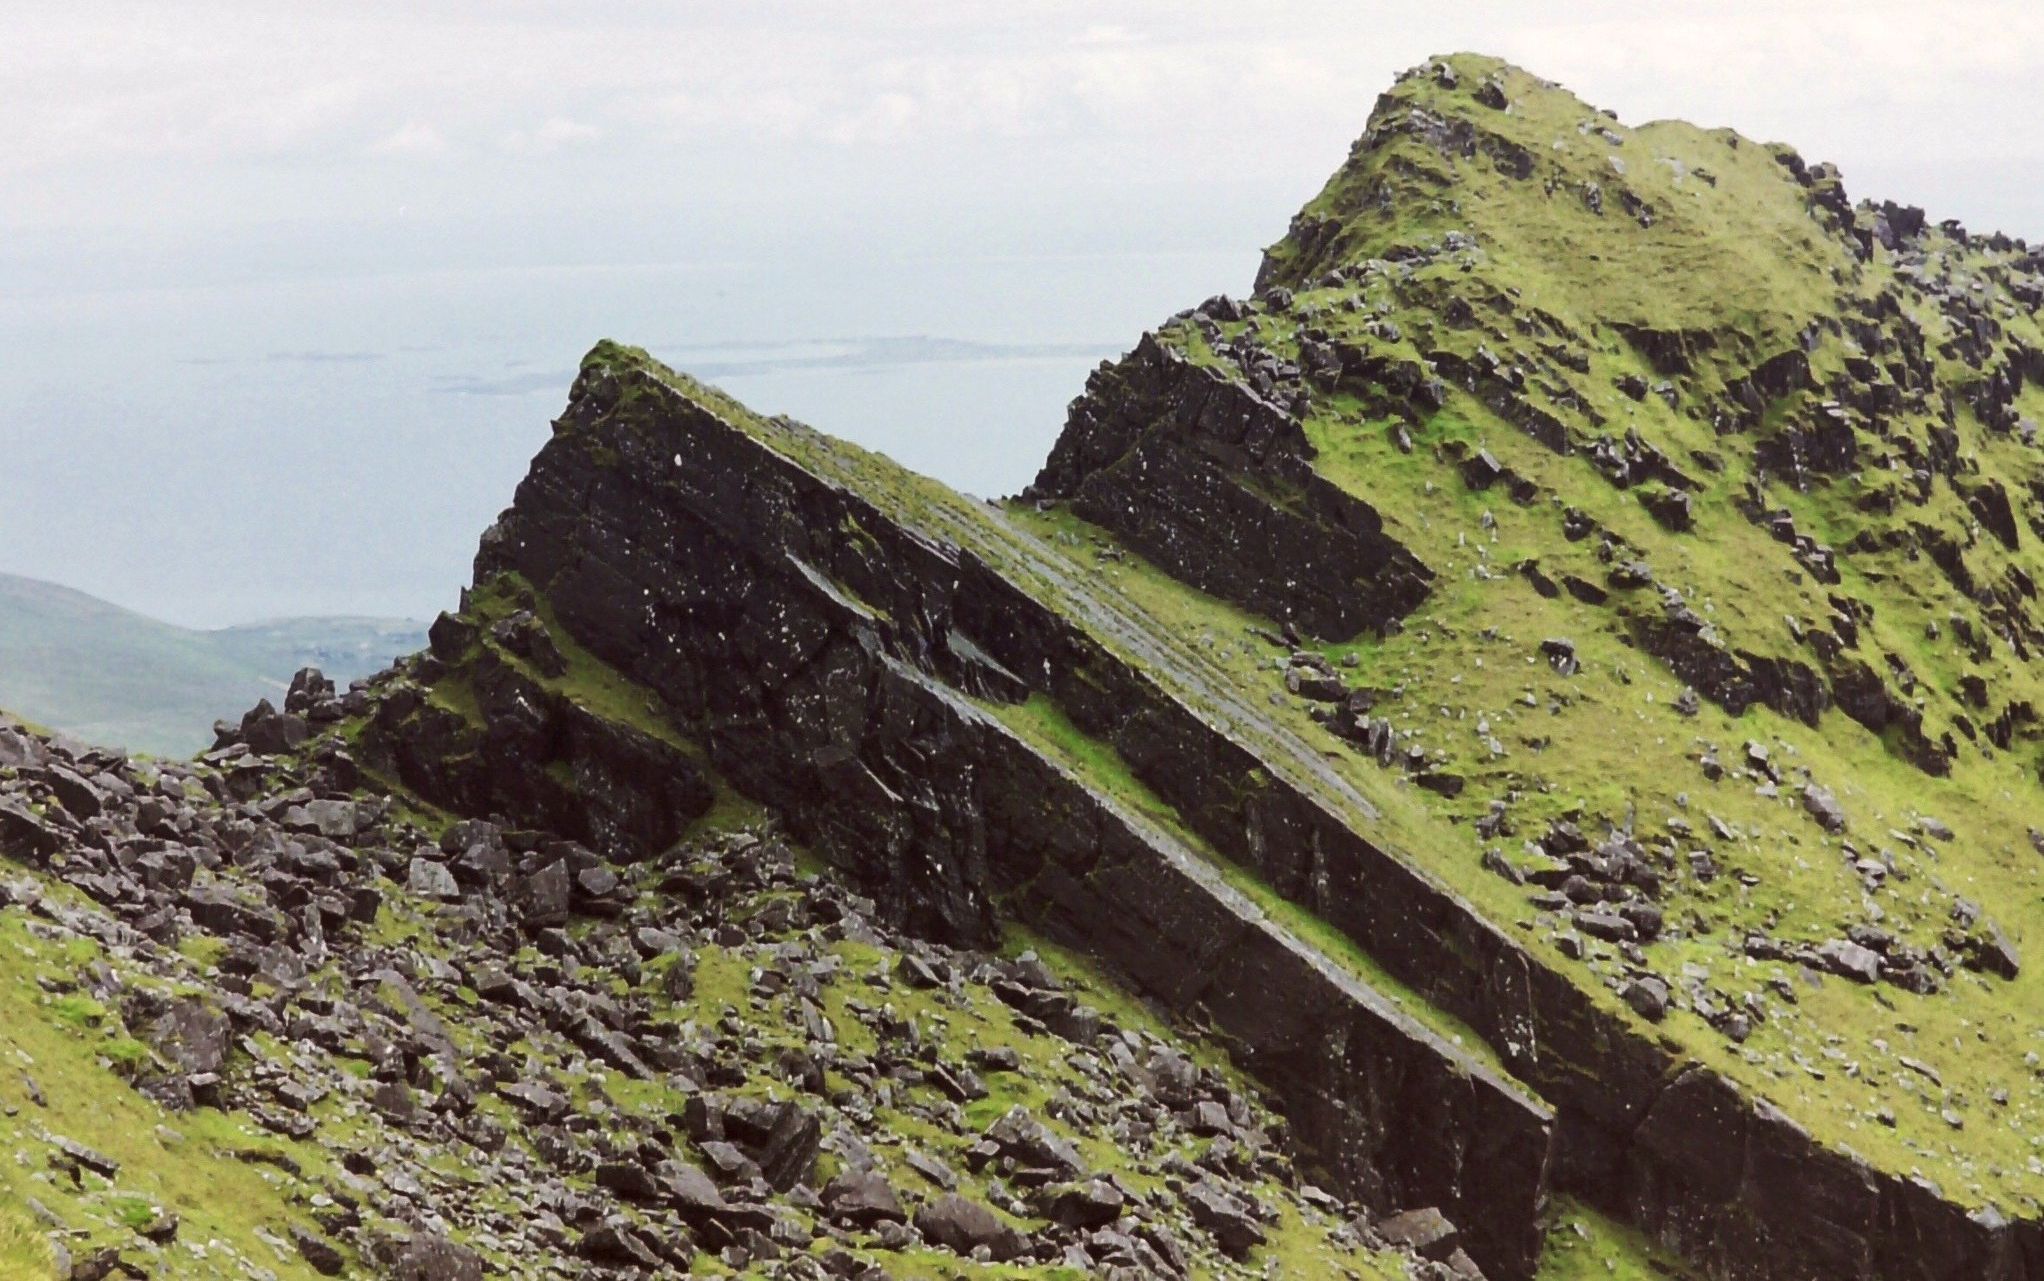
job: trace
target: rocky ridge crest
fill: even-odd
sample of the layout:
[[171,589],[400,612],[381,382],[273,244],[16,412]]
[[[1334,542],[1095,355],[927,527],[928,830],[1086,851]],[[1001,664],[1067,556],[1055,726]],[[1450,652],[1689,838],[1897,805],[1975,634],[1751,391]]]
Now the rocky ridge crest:
[[[2040,923],[2034,596],[2044,497],[2035,421],[2044,408],[2044,262],[2022,242],[1847,198],[1839,175],[1784,148],[1668,122],[1633,129],[1514,67],[1465,54],[1417,67],[1383,98],[1348,161],[1266,256],[1254,296],[1189,309],[1094,374],[1034,487],[1010,504],[980,504],[786,420],[765,419],[631,349],[601,344],[430,650],[343,697],[313,681],[223,733],[218,803],[270,819],[316,802],[366,806],[373,838],[447,825],[416,855],[366,860],[372,933],[418,905],[467,952],[396,978],[520,1027],[465,967],[516,957],[495,993],[566,991],[566,1064],[484,1056],[491,1081],[600,1069],[605,1097],[558,1128],[500,1115],[507,1144],[563,1171],[531,1244],[649,1272],[702,1245],[752,1264],[805,1230],[859,1249],[996,1248],[902,1203],[897,1169],[830,1187],[777,1187],[776,1118],[723,1134],[685,1106],[625,1152],[604,1120],[643,1098],[632,1063],[699,1098],[728,1054],[822,1055],[810,1007],[876,1038],[856,1085],[792,1101],[879,1147],[931,1120],[872,1111],[897,1086],[997,1163],[1022,1122],[984,1115],[950,1058],[830,1000],[864,963],[829,969],[845,920],[904,957],[888,978],[960,1015],[1003,1006],[1069,1044],[1135,1164],[1100,1191],[1104,1152],[1030,1196],[1004,1167],[984,1199],[1042,1263],[1153,1275],[1300,1264],[1274,1244],[1295,1203],[1309,1238],[1367,1276],[1374,1230],[1455,1275],[1526,1279],[1566,1265],[1566,1207],[1594,1205],[1713,1277],[1919,1281],[2044,1276],[2044,1084],[2024,942]],[[1158,1099],[1152,1062],[1184,1035],[1094,1023],[996,953],[1018,925],[1179,1026],[1203,1027],[1263,1092]],[[660,1011],[703,1003],[650,984],[644,930],[743,953],[748,1001],[802,1024],[799,1040],[759,1037],[731,999],[707,1055]],[[690,1220],[662,1165],[678,1150],[759,1218]],[[783,840],[826,861],[848,889],[791,877]],[[709,838],[730,805],[763,806],[779,826]],[[302,891],[259,844],[258,879],[299,912]],[[125,877],[86,856],[79,888],[122,899]],[[425,1052],[403,1081],[461,1098]],[[1147,1142],[1213,1141],[1182,1170]],[[1251,1138],[1197,1134],[1208,1102]],[[693,866],[735,893],[705,904]]]

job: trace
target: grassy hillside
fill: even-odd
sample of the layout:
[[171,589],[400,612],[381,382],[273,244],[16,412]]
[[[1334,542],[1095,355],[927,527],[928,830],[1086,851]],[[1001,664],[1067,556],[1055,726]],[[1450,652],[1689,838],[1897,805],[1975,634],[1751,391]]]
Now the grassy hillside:
[[93,743],[160,755],[185,756],[208,746],[214,719],[237,716],[261,697],[279,699],[293,672],[303,665],[319,666],[341,684],[380,669],[395,657],[423,645],[423,626],[402,620],[363,618],[288,619],[211,631],[190,630],[160,622],[67,588],[17,576],[0,575],[0,705],[27,719]]
[[[1421,67],[1385,96],[1349,162],[1269,253],[1257,297],[1186,311],[1089,388],[1043,482],[1004,516],[1055,554],[1016,541],[992,516],[854,451],[756,420],[746,429],[932,536],[982,559],[1105,641],[1363,831],[1448,887],[1641,1038],[1718,1077],[1897,1186],[1908,1180],[1985,1221],[2044,1214],[2044,1108],[2035,941],[2044,927],[2039,799],[2044,495],[2044,257],[2022,242],[1847,198],[1839,175],[1784,148],[1676,123],[1629,127],[1553,85],[1491,59],[1462,56]],[[1284,537],[1290,586],[1302,597],[1345,563],[1314,545],[1381,522],[1382,534],[1431,571],[1424,601],[1382,627],[1319,630],[1278,608],[1232,545]],[[1018,710],[1105,794],[1131,793],[1107,744],[1062,731],[1063,704]],[[747,421],[714,395],[655,372],[718,413]],[[1307,878],[1288,891],[1305,907],[1322,894]]]
[[[1929,222],[1919,210],[1848,202],[1837,172],[1776,146],[1673,122],[1631,128],[1553,85],[1492,59],[1460,55],[1421,67],[1386,95],[1348,162],[1268,253],[1257,299],[1187,312],[1159,332],[1175,355],[1289,409],[1316,475],[1373,505],[1389,535],[1437,573],[1426,602],[1386,633],[1308,639],[1310,649],[1396,738],[1390,769],[1330,731],[1327,704],[1288,696],[1269,647],[1233,639],[1280,623],[1201,597],[1066,510],[1015,514],[1097,557],[1094,569],[1181,632],[1205,636],[1236,682],[1273,698],[1272,716],[1325,744],[1329,763],[1384,812],[1383,832],[1587,986],[1634,1003],[1662,1036],[1878,1168],[1926,1177],[1959,1203],[2037,1212],[2044,1089],[2035,1072],[2039,973],[2016,959],[2042,932],[2036,584],[2042,574],[2038,256],[2021,242]],[[1607,919],[1620,906],[1640,912],[1650,931]],[[1143,430],[1182,433],[1188,424],[1164,415]],[[1598,879],[1629,860],[1635,884]]]
[[[987,505],[785,419],[765,419],[632,349],[599,345],[513,513],[484,542],[496,566],[421,654],[260,784],[354,807],[240,806],[296,836],[349,832],[324,859],[239,868],[281,911],[345,888],[363,895],[306,918],[314,970],[296,975],[266,945],[299,925],[186,893],[180,910],[240,937],[236,955],[158,955],[147,979],[214,982],[240,1022],[352,1012],[369,1022],[290,1046],[244,1034],[228,1098],[306,1113],[298,1130],[420,1179],[494,1265],[567,1241],[558,1188],[643,1202],[666,1154],[689,1150],[741,1174],[703,1087],[775,1101],[797,1081],[827,1124],[867,1138],[821,1145],[819,1180],[856,1166],[931,1198],[1018,1104],[1064,1126],[1072,1170],[1097,1169],[1169,1225],[1194,1169],[1233,1179],[1269,1233],[1218,1254],[1198,1235],[1190,1276],[1400,1271],[1257,1150],[1284,1131],[1257,1111],[1248,1080],[1415,1128],[1439,1077],[1376,1078],[1329,1000],[1304,1001],[1221,935],[1281,935],[1448,1060],[1556,1120],[1522,1213],[1538,1251],[1503,1277],[2012,1278],[2031,1275],[2044,1232],[2043,686],[2032,654],[2044,648],[2044,253],[1892,205],[1852,204],[1835,172],[1782,148],[1672,122],[1633,127],[1503,62],[1458,55],[1403,76],[1342,169],[1268,253],[1256,297],[1184,311],[1090,383],[1044,476],[1024,499]],[[59,1215],[84,1241],[116,1236],[140,1196],[233,1243],[295,1213],[274,1191],[235,1186],[233,1131],[192,1126],[177,1170],[143,1138],[147,1116],[97,1107],[89,1073],[137,1056],[75,970],[111,992],[88,934],[49,911],[1,938],[2,1049],[37,1063],[53,1124],[121,1161],[121,1191],[79,1180]],[[30,583],[0,621],[0,701],[97,737],[129,737],[9,686],[9,643],[102,705],[316,661],[333,672],[400,635],[370,621],[187,633]],[[1001,1219],[1041,1233],[1032,1273],[921,1260],[908,1233],[835,1236],[802,1204],[775,1231],[897,1252],[895,1275],[1058,1275],[1076,1260],[1044,1222],[1077,1212],[988,1185]],[[711,769],[692,833],[645,838],[646,782]],[[582,1257],[626,1259],[673,1216],[576,1214]],[[49,811],[100,805],[69,772],[0,769],[0,784]],[[137,922],[151,918],[85,841],[51,865]],[[995,951],[999,923],[1093,952],[1064,974]],[[1130,1101],[1186,1073],[1137,1050],[1185,1054],[1220,1113]],[[982,952],[929,950],[864,919],[871,907],[950,928]],[[476,1155],[407,1139],[415,1087]],[[37,1246],[0,1196],[0,1276]],[[1118,976],[1212,1033],[1199,1037],[1100,984]],[[1511,1165],[1429,1125],[1471,1177]],[[1138,862],[1111,839],[1128,829],[1186,854]],[[814,874],[813,854],[870,883],[862,900]],[[196,773],[148,805],[216,794]],[[813,845],[798,860],[756,802]],[[1221,958],[1155,978],[1153,956]],[[1096,1002],[1069,1037],[1067,989]]]

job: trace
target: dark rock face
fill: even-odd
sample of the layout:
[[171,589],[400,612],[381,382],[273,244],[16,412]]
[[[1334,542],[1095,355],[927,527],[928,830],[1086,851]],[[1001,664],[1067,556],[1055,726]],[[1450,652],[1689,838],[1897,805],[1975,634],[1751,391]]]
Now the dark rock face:
[[[481,1281],[493,1264],[442,1231],[514,1259],[513,1272],[622,1280],[689,1275],[706,1253],[737,1275],[782,1281],[873,1275],[897,1252],[933,1248],[1091,1275],[1252,1275],[1222,1267],[1291,1205],[1336,1253],[1378,1245],[1351,1227],[1363,1207],[1304,1183],[1279,1118],[1235,1076],[1195,1064],[1183,1040],[1082,1005],[1087,990],[1033,954],[1009,958],[902,937],[836,877],[796,871],[796,854],[771,822],[687,839],[649,859],[611,864],[559,837],[474,819],[452,823],[436,844],[392,806],[338,791],[331,770],[233,745],[194,765],[77,755],[0,723],[0,742],[37,749],[0,775],[0,795],[37,807],[82,782],[106,800],[90,821],[65,820],[49,868],[0,867],[0,916],[53,945],[94,941],[100,958],[73,976],[45,975],[50,991],[89,993],[155,1054],[127,1068],[129,1082],[166,1106],[234,1109],[239,1122],[320,1146],[334,1168],[303,1169],[285,1149],[246,1147],[234,1156],[272,1164],[281,1206],[308,1206],[310,1222],[278,1222],[278,1242],[318,1275]],[[119,1181],[122,1161],[25,1118],[18,1160],[52,1201],[99,1197],[84,1176]],[[173,834],[205,879],[119,877],[113,846],[135,858],[142,824]],[[982,1123],[961,1107],[930,1107],[906,1092],[934,1084],[956,1103],[988,1094],[975,1069],[1057,1102]],[[133,1227],[136,1241],[74,1257],[72,1275],[143,1275],[142,1252],[176,1236],[176,1215]],[[730,1007],[693,1007],[692,967],[711,959],[749,978],[750,1019]],[[425,865],[454,870],[461,896],[438,902],[376,887]],[[659,1103],[620,1106],[618,1093],[573,1084],[593,1062],[664,1094]],[[876,1100],[891,1096],[919,1118],[914,1150],[881,1166],[873,1151],[903,1137]],[[374,943],[363,928],[384,909],[433,928],[400,948]],[[1122,1181],[1132,1168],[1183,1171],[1182,1190],[1132,1196]],[[1005,1045],[945,1029],[952,1011],[993,1022],[1005,1006]],[[49,1093],[23,1078],[27,1105],[12,1117],[94,1087],[51,1078]],[[531,918],[526,888],[545,868],[560,872],[543,922]],[[1110,1135],[1121,1167],[1091,1169],[1075,1138]],[[315,807],[354,812],[341,838],[304,821]],[[965,1183],[936,1152],[973,1171],[972,1196],[950,1190]],[[927,1004],[905,1019],[896,1004],[911,990]],[[452,1158],[470,1177],[436,1177]],[[219,962],[193,963],[179,943]]]
[[[387,767],[398,780],[460,813],[479,816],[500,815],[577,840],[613,857],[641,856],[670,846],[690,820],[707,810],[714,797],[701,772],[684,752],[659,738],[594,715],[482,648],[471,652],[473,641],[452,620],[434,628],[434,657],[448,662],[468,656],[466,690],[473,700],[473,711],[431,699],[415,688],[393,690],[380,700],[363,739],[366,758]],[[529,614],[521,636],[526,645],[552,644]]]
[[868,886],[888,913],[940,938],[984,939],[993,928],[992,893],[1013,891],[1018,912],[1052,938],[1091,953],[1171,1009],[1196,1010],[1226,1031],[1337,1180],[1370,1204],[1464,1208],[1472,1254],[1498,1277],[1527,1276],[1536,1253],[1549,1145],[1546,1111],[1424,1031],[1320,958],[1272,929],[1255,908],[1200,869],[1198,856],[1125,816],[967,700],[969,695],[1015,700],[1028,690],[1013,673],[1084,663],[1077,634],[978,560],[901,526],[858,496],[821,480],[656,380],[591,363],[556,433],[478,557],[479,584],[511,572],[543,592],[575,642],[657,692],[734,786],[782,810],[793,829]]
[[1119,534],[1133,548],[1187,583],[1267,615],[1294,620],[1312,634],[1344,639],[1402,618],[1422,602],[1433,573],[1385,533],[1375,510],[1318,476],[1309,465],[1312,451],[1296,419],[1280,406],[1214,371],[1199,367],[1147,336],[1124,361],[1098,369],[1071,410],[1069,424],[1026,497],[1068,500],[1079,515]]
[[[1469,1253],[1494,1277],[1526,1276],[1534,1230],[1509,1208],[1539,1198],[1549,1161],[1540,1113],[1478,1075],[1447,1083],[1425,1038],[1391,1027],[1321,964],[1246,923],[1231,896],[968,700],[1048,695],[1076,726],[1106,741],[1197,833],[1362,944],[1381,964],[1499,1047],[1513,1070],[1559,1106],[1555,1178],[1737,1277],[2015,1277],[2001,1264],[2021,1228],[1949,1215],[1949,1260],[1924,1273],[1919,1221],[1947,1208],[1932,1195],[1814,1143],[1782,1115],[1721,1088],[1745,1147],[1736,1181],[1710,1146],[1659,1141],[1646,1125],[1684,1078],[1670,1057],[1388,850],[1375,847],[1305,793],[1260,774],[1260,761],[973,554],[906,526],[659,383],[593,363],[551,443],[478,560],[479,581],[512,572],[542,589],[576,642],[653,689],[738,787],[784,811],[802,836],[841,861],[897,917],[941,936],[979,937],[993,920],[988,894],[1013,891],[1015,910],[1053,937],[1086,949],[1172,1008],[1200,1008],[1241,1044],[1243,1061],[1274,1087],[1301,1134],[1321,1135],[1318,1156],[1374,1206],[1440,1205],[1465,1225]],[[1762,701],[1809,720],[1824,706],[1825,688],[1811,669],[1739,659],[1716,683],[1706,647],[1697,685],[1728,704]],[[1635,1006],[1660,1007],[1661,988],[1641,983]]]
[[1708,699],[1736,715],[1757,704],[1815,726],[1831,698],[1817,671],[1796,661],[1730,650],[1686,611],[1664,611],[1660,616],[1633,615],[1630,628],[1644,651],[1665,662],[1681,678]]

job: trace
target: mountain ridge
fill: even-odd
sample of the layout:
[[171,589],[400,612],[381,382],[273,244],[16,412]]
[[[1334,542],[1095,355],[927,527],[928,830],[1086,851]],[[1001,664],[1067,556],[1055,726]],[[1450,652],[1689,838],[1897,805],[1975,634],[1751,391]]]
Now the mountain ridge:
[[[1034,486],[1015,501],[982,503],[603,341],[427,649],[343,693],[314,672],[251,711],[186,773],[0,734],[0,848],[40,877],[7,893],[46,944],[90,936],[147,958],[150,982],[200,983],[194,1018],[243,1038],[195,1073],[149,1000],[121,1000],[118,969],[35,975],[55,1019],[88,993],[105,1008],[74,1036],[198,1122],[244,1115],[293,1142],[356,1143],[341,1173],[298,1172],[268,1222],[334,1201],[292,1238],[317,1271],[428,1249],[514,1271],[519,1250],[621,1278],[681,1267],[781,1276],[1057,1275],[1395,1275],[1525,1281],[1691,1274],[1730,1281],[2015,1281],[2044,1275],[2044,1042],[2030,945],[2044,924],[2035,578],[2044,572],[2044,259],[2022,242],[1847,198],[1836,171],[1725,131],[1623,125],[1499,60],[1457,54],[1402,76],[1342,168],[1268,254],[1251,299],[1215,298],[1169,319],[1091,377]],[[1019,1084],[962,1076],[956,1023],[990,1026],[992,1001],[1045,1028]],[[454,1196],[431,1145],[491,1164],[493,1196]],[[882,947],[870,1004],[836,988],[845,943]],[[60,1144],[39,1187],[84,1186],[99,1165]],[[1005,955],[1014,931],[1083,981]],[[1185,1092],[1178,1054],[1216,1064],[1203,1099]],[[504,1049],[467,1051],[448,1031],[473,1022]],[[1088,1124],[1115,1140],[1070,1156]],[[942,994],[904,1019],[905,990]]]

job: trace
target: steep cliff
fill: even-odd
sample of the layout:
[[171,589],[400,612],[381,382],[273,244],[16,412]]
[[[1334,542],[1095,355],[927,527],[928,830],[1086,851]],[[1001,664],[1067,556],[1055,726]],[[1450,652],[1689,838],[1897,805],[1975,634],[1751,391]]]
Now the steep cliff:
[[[2044,259],[2021,242],[1846,198],[1839,175],[1784,148],[1670,122],[1633,128],[1502,62],[1463,55],[1418,67],[1385,94],[1344,166],[1267,253],[1252,299],[1216,298],[1169,320],[1091,377],[1036,484],[1010,503],[975,501],[795,423],[762,417],[630,348],[601,343],[429,650],[343,696],[307,677],[284,710],[258,708],[187,781],[223,806],[172,823],[217,832],[214,879],[249,884],[238,905],[125,895],[117,873],[160,817],[49,826],[77,774],[136,780],[113,759],[21,762],[9,849],[169,945],[189,930],[247,936],[267,894],[298,949],[316,917],[344,981],[379,994],[366,1030],[305,1025],[299,1067],[337,1052],[438,1101],[399,1131],[495,1153],[505,1179],[544,1165],[551,1180],[476,1213],[435,1185],[366,1196],[369,1214],[319,1225],[359,1258],[412,1248],[572,1251],[623,1276],[704,1259],[791,1277],[978,1265],[1101,1273],[1577,1277],[1590,1267],[1761,1281],[2007,1281],[2044,1275],[2044,1077],[2030,939],[2043,920],[2036,670]],[[241,944],[224,1007],[239,1031],[340,1016],[319,988]],[[243,1048],[221,1102],[264,1107],[292,1058]],[[484,1089],[419,1011],[482,1028]],[[1013,1036],[1026,1084],[1003,1089],[963,1040]],[[457,951],[391,974],[396,944],[437,930]],[[823,1165],[782,1159],[811,1124],[840,1133]],[[838,981],[888,949],[863,1001]],[[368,806],[330,833],[310,804]],[[509,1100],[483,1130],[464,1095]],[[793,848],[829,866],[822,881],[796,876]],[[1063,967],[1015,957],[1017,932]]]
[[1346,166],[1267,256],[1257,296],[1186,312],[1094,377],[1036,486],[1003,510],[974,504],[789,424],[766,422],[624,350],[594,352],[555,438],[479,560],[479,582],[509,574],[551,603],[560,627],[661,694],[674,727],[920,929],[969,938],[1003,916],[1070,921],[1061,934],[1155,996],[1206,1013],[1297,1109],[1294,1060],[1340,1057],[1326,1042],[1274,1055],[1251,1018],[1210,985],[1256,968],[1192,950],[1143,969],[1173,938],[1213,939],[1211,919],[1172,890],[1118,887],[1122,831],[1090,813],[1101,796],[1132,809],[1290,933],[1486,1053],[1503,1086],[1553,1110],[1545,1160],[1482,1164],[1533,1171],[1534,1197],[1417,1178],[1388,1130],[1354,1162],[1336,1138],[1318,1154],[1379,1206],[1425,1194],[1463,1215],[1489,1205],[1478,1258],[1498,1274],[1524,1273],[1538,1216],[1520,1209],[1555,1187],[1590,1197],[1728,1276],[2022,1275],[2035,1264],[2037,1094],[2021,956],[2037,859],[2020,798],[2035,794],[2025,506],[2033,492],[2037,260],[2022,244],[1846,200],[1835,174],[1784,149],[1673,124],[1633,129],[1502,63],[1464,57],[1422,67],[1386,96]]

